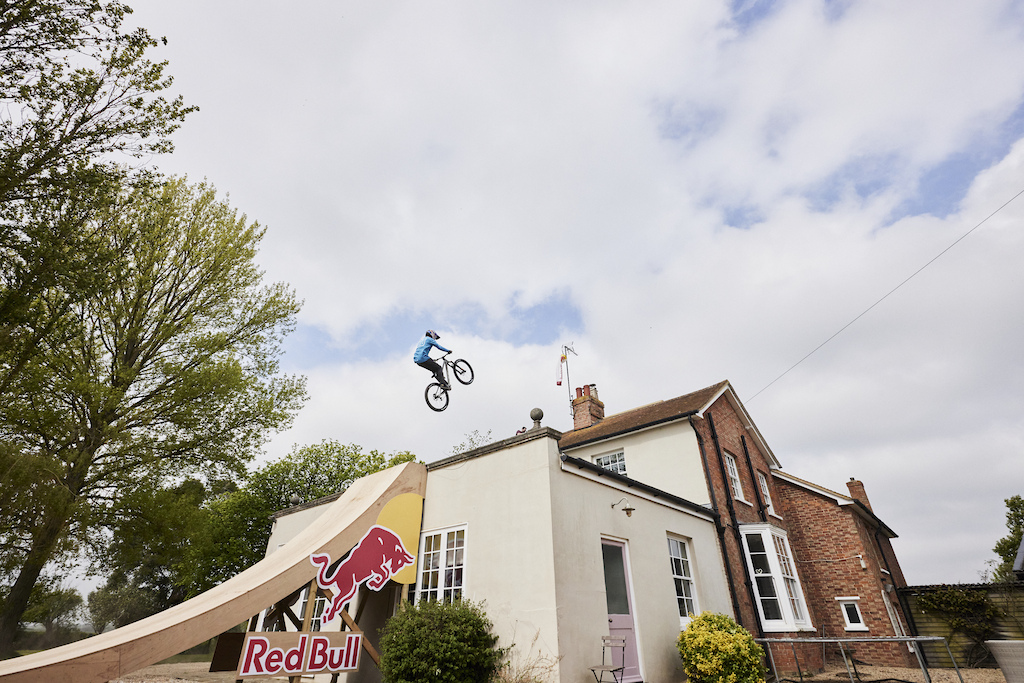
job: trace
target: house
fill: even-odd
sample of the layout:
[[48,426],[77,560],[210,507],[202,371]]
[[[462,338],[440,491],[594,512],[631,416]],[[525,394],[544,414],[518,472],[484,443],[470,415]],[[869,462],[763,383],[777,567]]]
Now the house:
[[[853,622],[856,635],[894,635],[900,607],[889,603],[894,619],[882,620],[883,586],[903,584],[889,541],[894,535],[871,511],[865,497],[846,497],[786,475],[727,380],[689,394],[607,416],[594,384],[579,388],[573,401],[574,429],[564,433],[541,426],[542,412],[533,410],[534,428],[504,440],[429,463],[415,576],[408,588],[393,583],[378,593],[361,592],[349,607],[370,639],[402,600],[467,598],[483,602],[503,646],[516,645],[521,655],[550,662],[554,680],[569,683],[591,680],[589,666],[599,662],[601,635],[626,636],[625,681],[681,681],[685,678],[674,643],[692,614],[707,610],[729,614],[757,637],[811,637]],[[281,546],[317,514],[318,503],[284,511],[277,516],[267,552]],[[863,559],[880,583],[872,584],[861,575],[826,580],[817,575],[824,563],[838,560],[838,553]],[[789,671],[796,655],[803,669],[822,666],[822,647],[778,648],[775,663]],[[851,529],[848,546],[820,547],[816,539],[833,535],[842,523]],[[348,675],[348,681],[380,680],[373,666]],[[832,505],[836,515],[813,520],[812,510]]]

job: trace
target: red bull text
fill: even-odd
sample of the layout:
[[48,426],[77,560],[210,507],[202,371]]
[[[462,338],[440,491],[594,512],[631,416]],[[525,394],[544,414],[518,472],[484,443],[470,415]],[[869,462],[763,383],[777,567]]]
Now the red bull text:
[[334,572],[330,572],[331,559],[329,554],[314,554],[310,556],[311,563],[319,567],[316,579],[320,588],[331,593],[331,602],[324,611],[321,619],[324,624],[331,622],[355,595],[360,585],[364,583],[372,590],[378,591],[397,573],[406,566],[414,563],[415,557],[406,550],[399,536],[386,527],[374,524],[352,549],[348,556],[342,560]]
[[241,678],[256,678],[260,677],[310,675],[318,673],[333,673],[358,669],[363,635],[359,632],[289,633],[279,633],[249,634],[245,641],[237,675]]

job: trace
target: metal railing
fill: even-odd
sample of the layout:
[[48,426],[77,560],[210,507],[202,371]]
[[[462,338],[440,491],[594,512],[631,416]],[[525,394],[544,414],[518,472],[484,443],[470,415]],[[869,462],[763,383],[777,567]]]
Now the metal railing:
[[[960,682],[964,683],[960,670],[944,637],[932,636],[881,636],[879,637],[852,637],[834,638],[830,637],[812,638],[755,638],[756,643],[766,644],[770,664],[773,672],[777,672],[772,651],[771,645],[778,643],[790,643],[801,683],[803,682],[803,676],[796,653],[795,644],[837,644],[843,656],[844,663],[849,674],[851,683],[856,683],[860,680],[852,655],[848,653],[843,644],[859,642],[866,643],[906,643],[943,642]],[[930,675],[920,647],[911,648],[916,656],[926,683],[932,683]]]

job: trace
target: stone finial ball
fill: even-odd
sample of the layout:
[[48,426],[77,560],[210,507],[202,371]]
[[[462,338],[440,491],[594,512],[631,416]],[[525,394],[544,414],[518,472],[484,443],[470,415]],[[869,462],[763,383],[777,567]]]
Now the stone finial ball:
[[293,494],[290,498],[289,501],[292,506],[297,505],[301,503],[301,498],[297,494]]
[[533,408],[530,413],[530,418],[538,423],[543,417],[544,413],[540,408]]

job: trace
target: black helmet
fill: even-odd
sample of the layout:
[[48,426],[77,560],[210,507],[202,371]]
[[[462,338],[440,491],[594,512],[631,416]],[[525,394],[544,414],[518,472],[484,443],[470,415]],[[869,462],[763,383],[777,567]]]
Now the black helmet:
[[425,334],[429,337],[435,340],[439,339],[440,335],[433,330],[427,330]]

